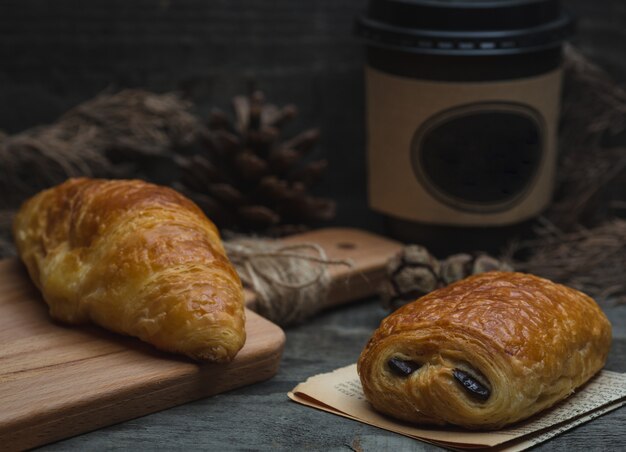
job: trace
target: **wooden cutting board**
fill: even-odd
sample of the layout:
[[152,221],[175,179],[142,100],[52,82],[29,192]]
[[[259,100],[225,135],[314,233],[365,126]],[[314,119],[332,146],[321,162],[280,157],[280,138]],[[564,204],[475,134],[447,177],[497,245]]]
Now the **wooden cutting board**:
[[[277,326],[247,309],[247,342],[233,362],[226,365],[198,364],[183,357],[160,352],[136,339],[114,334],[95,326],[69,327],[54,323],[47,314],[47,307],[21,264],[14,259],[0,262],[0,448],[8,450],[30,448],[263,380],[270,378],[277,372],[285,339],[283,331]],[[333,280],[326,306],[344,303],[373,293],[382,275],[385,261],[400,248],[399,243],[361,231],[350,229],[327,229],[288,238],[291,243],[307,241],[319,243],[331,258],[351,259],[353,268],[339,267],[331,269]],[[248,296],[249,305],[254,306],[254,297]]]

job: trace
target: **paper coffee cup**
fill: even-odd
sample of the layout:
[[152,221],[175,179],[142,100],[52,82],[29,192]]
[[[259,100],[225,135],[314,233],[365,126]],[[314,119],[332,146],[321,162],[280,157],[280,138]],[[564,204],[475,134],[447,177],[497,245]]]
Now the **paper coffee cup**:
[[372,208],[406,225],[437,227],[491,228],[515,224],[536,216],[548,205],[553,192],[557,147],[557,133],[561,87],[561,49],[563,40],[572,30],[572,21],[561,9],[558,0],[516,0],[484,1],[456,0],[371,0],[367,14],[357,20],[357,32],[367,43],[366,85],[369,201]]

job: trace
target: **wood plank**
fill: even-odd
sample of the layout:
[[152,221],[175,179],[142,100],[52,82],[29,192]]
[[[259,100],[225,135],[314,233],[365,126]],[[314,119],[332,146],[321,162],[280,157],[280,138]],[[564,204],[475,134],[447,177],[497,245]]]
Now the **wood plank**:
[[284,343],[284,334],[280,328],[246,309],[247,342],[234,361],[226,365],[199,364],[182,357],[160,352],[136,339],[110,333],[97,327],[67,327],[56,324],[48,317],[46,305],[27,277],[26,272],[16,260],[0,261],[0,402],[0,444],[12,450],[28,448],[122,421],[270,378],[277,372]]
[[[247,342],[233,362],[226,365],[199,364],[185,358],[162,352],[136,339],[108,332],[96,326],[72,327],[59,324],[50,319],[46,306],[18,259],[0,261],[0,389],[0,444],[11,450],[29,448],[171,407],[190,401],[271,378],[277,371],[284,344],[284,334],[280,328],[247,309],[246,317]],[[352,267],[338,266],[330,268],[331,285],[328,299],[323,302],[324,307],[336,306],[374,293],[383,276],[386,261],[402,247],[400,243],[356,229],[332,228],[305,233],[285,239],[286,243],[317,243],[325,250],[329,258],[350,260]],[[254,295],[248,291],[248,303],[254,308]]]

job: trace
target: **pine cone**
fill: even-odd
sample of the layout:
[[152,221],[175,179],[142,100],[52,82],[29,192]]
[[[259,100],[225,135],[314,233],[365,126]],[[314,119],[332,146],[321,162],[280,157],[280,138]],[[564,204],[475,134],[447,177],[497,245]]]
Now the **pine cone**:
[[219,227],[248,232],[253,231],[274,235],[304,230],[303,224],[332,219],[335,213],[335,202],[310,195],[309,189],[323,174],[327,166],[327,160],[302,161],[319,140],[319,131],[315,129],[308,130],[286,141],[280,142],[282,127],[297,115],[296,107],[289,105],[281,108],[265,103],[262,93],[256,92],[249,97],[238,96],[233,99],[235,118],[234,124],[228,115],[220,111],[213,111],[208,121],[208,128],[202,135],[204,151],[196,155],[179,157],[177,161],[181,174],[181,182],[177,187],[200,205]]
[[428,252],[426,248],[419,245],[410,245],[405,248],[387,263],[387,273],[388,277],[381,288],[380,293],[384,306],[392,311],[405,304],[413,301],[440,286],[439,274],[440,270],[440,265],[438,260]]
[[441,279],[444,285],[447,285],[471,275],[491,271],[513,271],[513,268],[507,263],[481,252],[477,252],[472,254],[468,254],[464,253],[452,255],[445,259],[441,264]]
[[448,257],[440,263],[426,248],[419,245],[408,245],[387,263],[387,278],[380,290],[383,306],[392,311],[434,290],[471,275],[484,272],[497,270],[504,271],[512,271],[513,269],[510,265],[486,254],[479,252],[471,254],[456,254]]

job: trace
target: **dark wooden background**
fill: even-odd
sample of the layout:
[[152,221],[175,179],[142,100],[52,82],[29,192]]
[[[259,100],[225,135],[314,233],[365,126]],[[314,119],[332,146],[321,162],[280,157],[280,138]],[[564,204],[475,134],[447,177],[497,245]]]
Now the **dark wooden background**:
[[[252,81],[277,103],[296,103],[302,111],[292,130],[307,125],[322,127],[323,137],[317,153],[330,158],[331,170],[318,191],[335,196],[340,204],[339,223],[354,224],[365,213],[364,112],[362,69],[364,57],[363,45],[352,35],[353,19],[365,8],[366,0],[88,0],[1,0],[0,5],[0,129],[13,133],[34,125],[50,122],[65,110],[107,88],[144,87],[158,91],[180,90],[195,100],[199,113],[205,113],[213,106],[228,107],[231,96],[246,91]],[[579,31],[574,41],[585,53],[603,66],[619,81],[626,82],[626,3],[622,0],[565,0],[565,4],[579,19]]]

